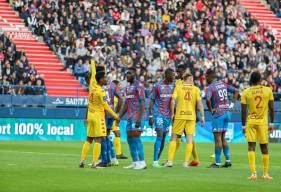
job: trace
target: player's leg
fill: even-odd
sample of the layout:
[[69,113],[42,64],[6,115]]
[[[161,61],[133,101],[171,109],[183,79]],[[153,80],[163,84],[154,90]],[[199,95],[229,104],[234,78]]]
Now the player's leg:
[[247,178],[250,180],[255,180],[257,179],[256,172],[256,165],[255,161],[256,159],[255,154],[256,142],[248,142],[248,160],[251,173],[251,176]]
[[102,139],[101,146],[101,157],[100,155],[101,162],[100,166],[107,167],[109,165],[110,159],[108,158],[107,141],[105,137]]
[[165,143],[167,132],[164,132],[162,141],[161,145],[158,159],[160,159],[160,157],[163,151],[165,144]]
[[213,131],[215,143],[215,163],[212,164],[208,167],[211,168],[219,168],[221,164],[221,160],[222,144],[221,135],[222,133],[218,131],[215,131],[214,133]]
[[230,158],[230,152],[229,147],[227,141],[225,137],[226,132],[228,128],[228,123],[230,119],[230,112],[226,112],[224,116],[223,125],[223,127],[224,131],[223,131],[221,136],[222,136],[221,138],[223,147],[223,151],[225,158],[226,161],[224,165],[222,165],[223,168],[227,168],[232,166]]
[[164,133],[163,131],[164,123],[164,119],[161,117],[156,117],[155,120],[155,130],[157,134],[157,135],[154,145],[154,155],[153,160],[154,158],[153,167],[158,168],[162,167],[160,166],[158,161],[160,157],[160,153],[163,137]]
[[131,157],[132,161],[132,164],[128,165],[130,166],[123,167],[126,169],[130,169],[134,168],[137,164],[138,158],[138,152],[136,143],[136,139],[135,138],[132,129],[133,131],[133,123],[132,121],[128,121],[127,124],[126,128],[127,130],[127,140],[129,147]]
[[121,136],[119,128],[118,128],[115,126],[113,126],[113,131],[115,136],[114,141],[114,146],[116,151],[116,155],[117,159],[128,159],[128,157],[122,153],[121,141],[120,136]]
[[192,153],[193,161],[189,163],[189,166],[196,167],[200,165],[198,152],[197,149],[196,144],[194,139],[193,138],[193,142],[192,145],[193,143]]
[[146,169],[147,167],[146,163],[144,159],[144,153],[143,144],[141,140],[141,135],[142,131],[133,131],[134,136],[137,148],[138,160],[140,160],[136,163],[138,164],[133,168],[136,169]]
[[83,145],[81,155],[81,160],[79,166],[80,168],[84,168],[85,164],[86,157],[90,149],[90,146],[93,141],[93,138],[91,137],[87,137],[87,138]]
[[160,156],[161,148],[163,142],[164,132],[161,130],[157,129],[156,131],[157,135],[156,140],[154,144],[154,158],[153,167],[158,168],[162,167],[160,166],[158,161],[159,161]]
[[196,122],[197,121],[187,121],[185,126],[186,140],[186,141],[185,158],[183,166],[184,168],[188,168],[189,167],[189,163],[190,157],[192,153],[193,147],[193,135],[195,134]]
[[227,168],[232,166],[230,158],[230,154],[229,147],[227,141],[225,137],[226,131],[224,132],[222,132],[221,137],[223,149],[223,151],[225,158],[226,161],[224,165],[222,165],[223,168]]
[[268,129],[267,125],[263,125],[265,126],[258,126],[258,131],[257,129],[258,135],[258,140],[260,144],[260,147],[262,155],[263,170],[263,174],[262,179],[266,180],[270,180],[273,178],[269,176],[269,160],[268,143]]
[[176,150],[176,141],[179,135],[182,135],[185,128],[186,122],[185,120],[179,120],[175,119],[173,124],[172,131],[172,135],[171,140],[169,144],[168,153],[168,160],[165,164],[164,166],[167,167],[172,167],[173,165],[173,161],[175,156]]
[[109,156],[108,156],[110,160],[111,161],[109,161],[111,165],[116,166],[120,165],[119,164],[119,163],[116,156],[114,146],[112,141],[110,137],[111,130],[110,129],[106,130],[108,131],[107,136],[107,144]]
[[91,168],[102,168],[99,165],[98,161],[100,156],[101,150],[101,143],[104,138],[105,137],[95,137],[94,140],[95,141],[93,149],[93,162]]

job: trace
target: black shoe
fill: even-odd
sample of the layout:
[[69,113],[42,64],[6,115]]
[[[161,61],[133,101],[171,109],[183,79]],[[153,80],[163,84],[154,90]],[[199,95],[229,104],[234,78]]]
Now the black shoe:
[[220,167],[224,168],[228,168],[232,166],[231,162],[225,162],[225,164]]
[[122,154],[120,155],[116,155],[116,158],[119,159],[128,159],[128,157],[126,155]]
[[84,162],[80,162],[79,166],[80,168],[84,168],[85,166]]
[[99,167],[110,167],[110,163],[106,164],[107,163],[104,163],[101,162],[96,165]]
[[220,166],[214,163],[209,166],[206,168],[220,168]]

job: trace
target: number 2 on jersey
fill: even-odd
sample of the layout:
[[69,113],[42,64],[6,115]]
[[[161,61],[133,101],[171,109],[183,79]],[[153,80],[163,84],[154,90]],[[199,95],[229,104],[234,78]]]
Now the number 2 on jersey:
[[255,102],[256,100],[258,102],[256,106],[257,110],[258,109],[262,108],[261,104],[262,98],[261,96],[256,96],[255,98]]

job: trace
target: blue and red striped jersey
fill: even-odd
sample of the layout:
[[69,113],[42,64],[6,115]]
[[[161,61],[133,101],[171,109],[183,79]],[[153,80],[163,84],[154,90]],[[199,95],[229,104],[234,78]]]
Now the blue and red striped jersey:
[[151,94],[151,99],[154,100],[154,104],[153,115],[156,116],[161,117],[165,117],[169,118],[171,117],[171,113],[170,109],[173,91],[175,87],[175,85],[174,83],[170,84],[166,84],[162,81],[154,85]]
[[236,90],[237,89],[233,87],[224,83],[221,81],[213,81],[208,87],[206,91],[206,99],[211,101],[212,108],[215,109],[215,114],[217,117],[222,116],[225,112],[229,111],[229,106],[228,95],[229,91],[230,93],[234,93]]
[[[121,98],[121,93],[119,89],[113,82],[109,81],[107,85],[103,87],[106,92],[107,96],[107,99],[108,103],[113,110],[114,108],[114,98],[115,96],[119,98]],[[113,117],[108,113],[106,113],[106,118],[108,118]]]
[[[136,120],[139,115],[140,109],[140,105],[142,100],[145,100],[145,90],[143,85],[137,80],[135,80],[134,84],[127,86],[125,90],[125,96],[126,100],[125,103],[127,106],[127,116],[128,120]],[[142,112],[145,113],[145,112],[146,111]]]

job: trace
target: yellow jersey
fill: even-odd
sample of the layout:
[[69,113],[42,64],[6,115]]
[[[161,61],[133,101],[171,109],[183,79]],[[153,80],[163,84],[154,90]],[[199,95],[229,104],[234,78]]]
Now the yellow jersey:
[[179,79],[177,79],[175,83],[175,86],[181,86],[183,84],[183,80]]
[[92,73],[90,83],[88,101],[88,113],[97,113],[102,117],[106,116],[105,115],[105,110],[109,112],[110,114],[116,118],[119,116],[112,110],[107,102],[107,98],[106,91],[99,85],[97,83],[95,78],[96,74],[96,68],[95,63],[92,59],[91,64],[91,69]]
[[176,86],[172,96],[177,102],[176,110],[175,119],[190,120],[196,120],[196,114],[197,102],[201,100],[200,91],[200,89],[192,84],[187,84],[183,83],[179,86],[176,85]]
[[269,101],[274,101],[272,90],[268,87],[257,85],[258,86],[253,86],[244,90],[242,93],[241,103],[247,105],[248,107],[248,114],[247,123],[250,124],[268,124],[268,105]]

